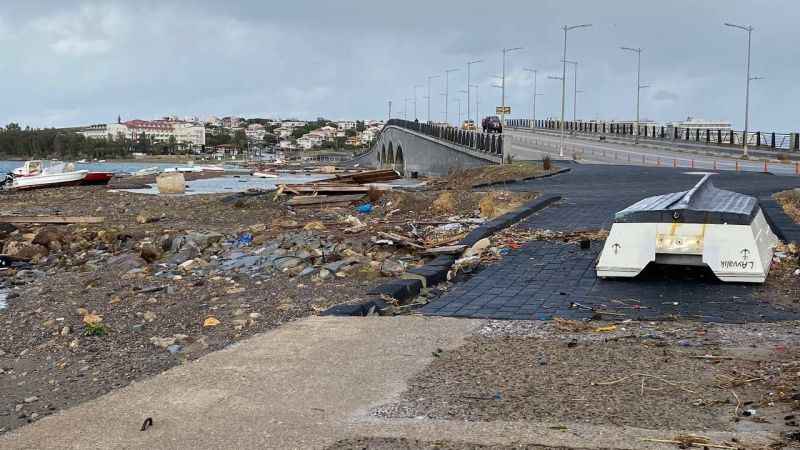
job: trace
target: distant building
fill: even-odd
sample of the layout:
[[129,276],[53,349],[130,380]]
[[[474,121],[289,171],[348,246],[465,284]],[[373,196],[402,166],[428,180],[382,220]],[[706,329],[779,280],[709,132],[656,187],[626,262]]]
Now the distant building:
[[356,122],[354,121],[338,121],[340,122],[336,122],[337,126],[340,130],[344,130],[355,129],[356,127]]
[[667,125],[668,128],[695,129],[716,131],[717,130],[727,131],[731,129],[731,124],[729,121],[713,120],[707,120],[689,117],[683,121],[672,122]]
[[113,141],[123,138],[136,142],[143,136],[155,143],[168,143],[172,139],[180,147],[196,150],[205,145],[205,126],[197,122],[190,122],[170,119],[152,120],[152,121],[137,119],[123,122],[93,125],[83,128],[81,132],[85,137],[93,139],[105,139]]

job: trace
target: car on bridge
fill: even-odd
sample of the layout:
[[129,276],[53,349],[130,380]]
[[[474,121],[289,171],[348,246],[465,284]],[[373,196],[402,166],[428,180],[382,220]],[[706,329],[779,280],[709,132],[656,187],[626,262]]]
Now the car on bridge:
[[462,124],[462,128],[463,130],[472,131],[476,131],[476,126],[473,120],[464,120]]
[[482,121],[482,128],[484,133],[489,133],[493,132],[498,133],[502,133],[502,124],[498,116],[486,116]]

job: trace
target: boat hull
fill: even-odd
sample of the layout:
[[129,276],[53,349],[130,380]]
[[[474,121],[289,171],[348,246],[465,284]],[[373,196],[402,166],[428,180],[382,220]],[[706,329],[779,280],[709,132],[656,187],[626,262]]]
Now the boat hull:
[[84,179],[88,172],[84,170],[82,171],[68,172],[44,175],[39,175],[14,178],[11,188],[17,190],[27,190],[43,188],[77,185],[82,184]]
[[86,185],[107,185],[113,176],[114,174],[111,172],[88,172],[83,179],[81,184]]

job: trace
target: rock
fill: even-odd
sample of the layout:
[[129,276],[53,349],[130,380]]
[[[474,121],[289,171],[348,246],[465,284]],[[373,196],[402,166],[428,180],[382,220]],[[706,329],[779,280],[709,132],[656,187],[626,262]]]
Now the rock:
[[83,322],[88,325],[94,325],[98,324],[102,322],[102,316],[90,313],[83,316]]
[[153,244],[143,244],[140,249],[140,257],[147,262],[151,263],[161,258],[162,250],[157,246]]
[[65,326],[61,329],[60,334],[62,336],[67,336],[71,333],[71,329],[70,326]]
[[313,275],[317,272],[317,268],[313,267],[307,267],[301,271],[298,275],[300,277],[305,277]]
[[150,311],[145,311],[142,316],[145,321],[149,322],[153,322],[157,317],[157,316],[154,312]]
[[19,241],[13,241],[5,243],[3,253],[8,256],[29,260],[43,257],[48,255],[49,252],[47,248],[39,244],[21,242]]
[[130,253],[125,253],[109,258],[105,266],[109,269],[127,272],[137,268],[141,268],[147,265],[146,261],[137,255]]
[[279,270],[285,270],[293,268],[298,266],[304,263],[304,259],[292,256],[286,256],[276,259],[273,263],[274,267]]
[[39,400],[37,396],[29,396],[31,397],[27,397],[24,399],[24,403],[31,403],[35,402]]
[[53,227],[47,227],[40,230],[35,236],[32,241],[32,243],[44,246],[50,248],[51,243],[55,243],[58,245],[65,240],[63,234],[57,228]]
[[181,263],[178,267],[182,270],[189,272],[193,270],[209,267],[209,263],[204,260],[200,258],[195,258]]
[[170,257],[169,263],[175,265],[179,265],[191,259],[197,258],[201,254],[201,250],[197,244],[193,241],[187,241],[182,247],[180,251],[171,258]]
[[173,337],[157,337],[155,336],[150,338],[150,342],[154,345],[163,349],[167,349],[170,346],[176,344],[176,339]]
[[330,278],[332,272],[324,268],[320,270],[318,276],[320,280],[324,280]]
[[208,348],[208,344],[204,335],[186,346],[184,349],[184,353],[194,354],[202,351]]
[[258,319],[262,317],[263,316],[259,313],[257,312],[253,312],[249,314],[249,318],[252,319]]
[[390,259],[386,259],[381,263],[380,270],[381,274],[388,277],[394,277],[399,276],[403,274],[405,270],[404,266],[400,263],[396,261]]
[[17,227],[12,224],[6,223],[0,223],[0,239],[4,239],[11,235],[12,234],[17,231]]
[[331,272],[336,273],[345,270],[351,265],[359,263],[359,260],[356,258],[347,258],[342,260],[336,261],[323,265],[323,268]]
[[87,309],[80,307],[82,308],[77,308],[75,311],[77,315],[82,316],[84,316],[88,314],[89,313]]
[[158,222],[161,218],[157,216],[146,215],[143,213],[136,216],[136,222],[140,224],[144,224]]
[[483,238],[475,243],[475,244],[464,252],[463,257],[467,258],[475,256],[480,256],[485,250],[491,246],[491,241],[487,238]]

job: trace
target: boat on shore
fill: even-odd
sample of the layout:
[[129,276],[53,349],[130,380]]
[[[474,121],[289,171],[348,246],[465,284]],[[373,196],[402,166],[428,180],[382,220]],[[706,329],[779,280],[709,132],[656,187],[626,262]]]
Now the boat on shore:
[[114,172],[89,171],[85,176],[81,184],[86,185],[107,185],[114,175]]
[[277,174],[273,173],[260,171],[256,171],[251,173],[251,176],[259,178],[276,178],[280,177]]
[[58,163],[49,165],[40,160],[26,161],[23,166],[13,170],[2,183],[7,188],[18,190],[24,190],[51,187],[78,185],[82,184],[84,179],[89,172],[86,170],[75,170],[73,164]]

